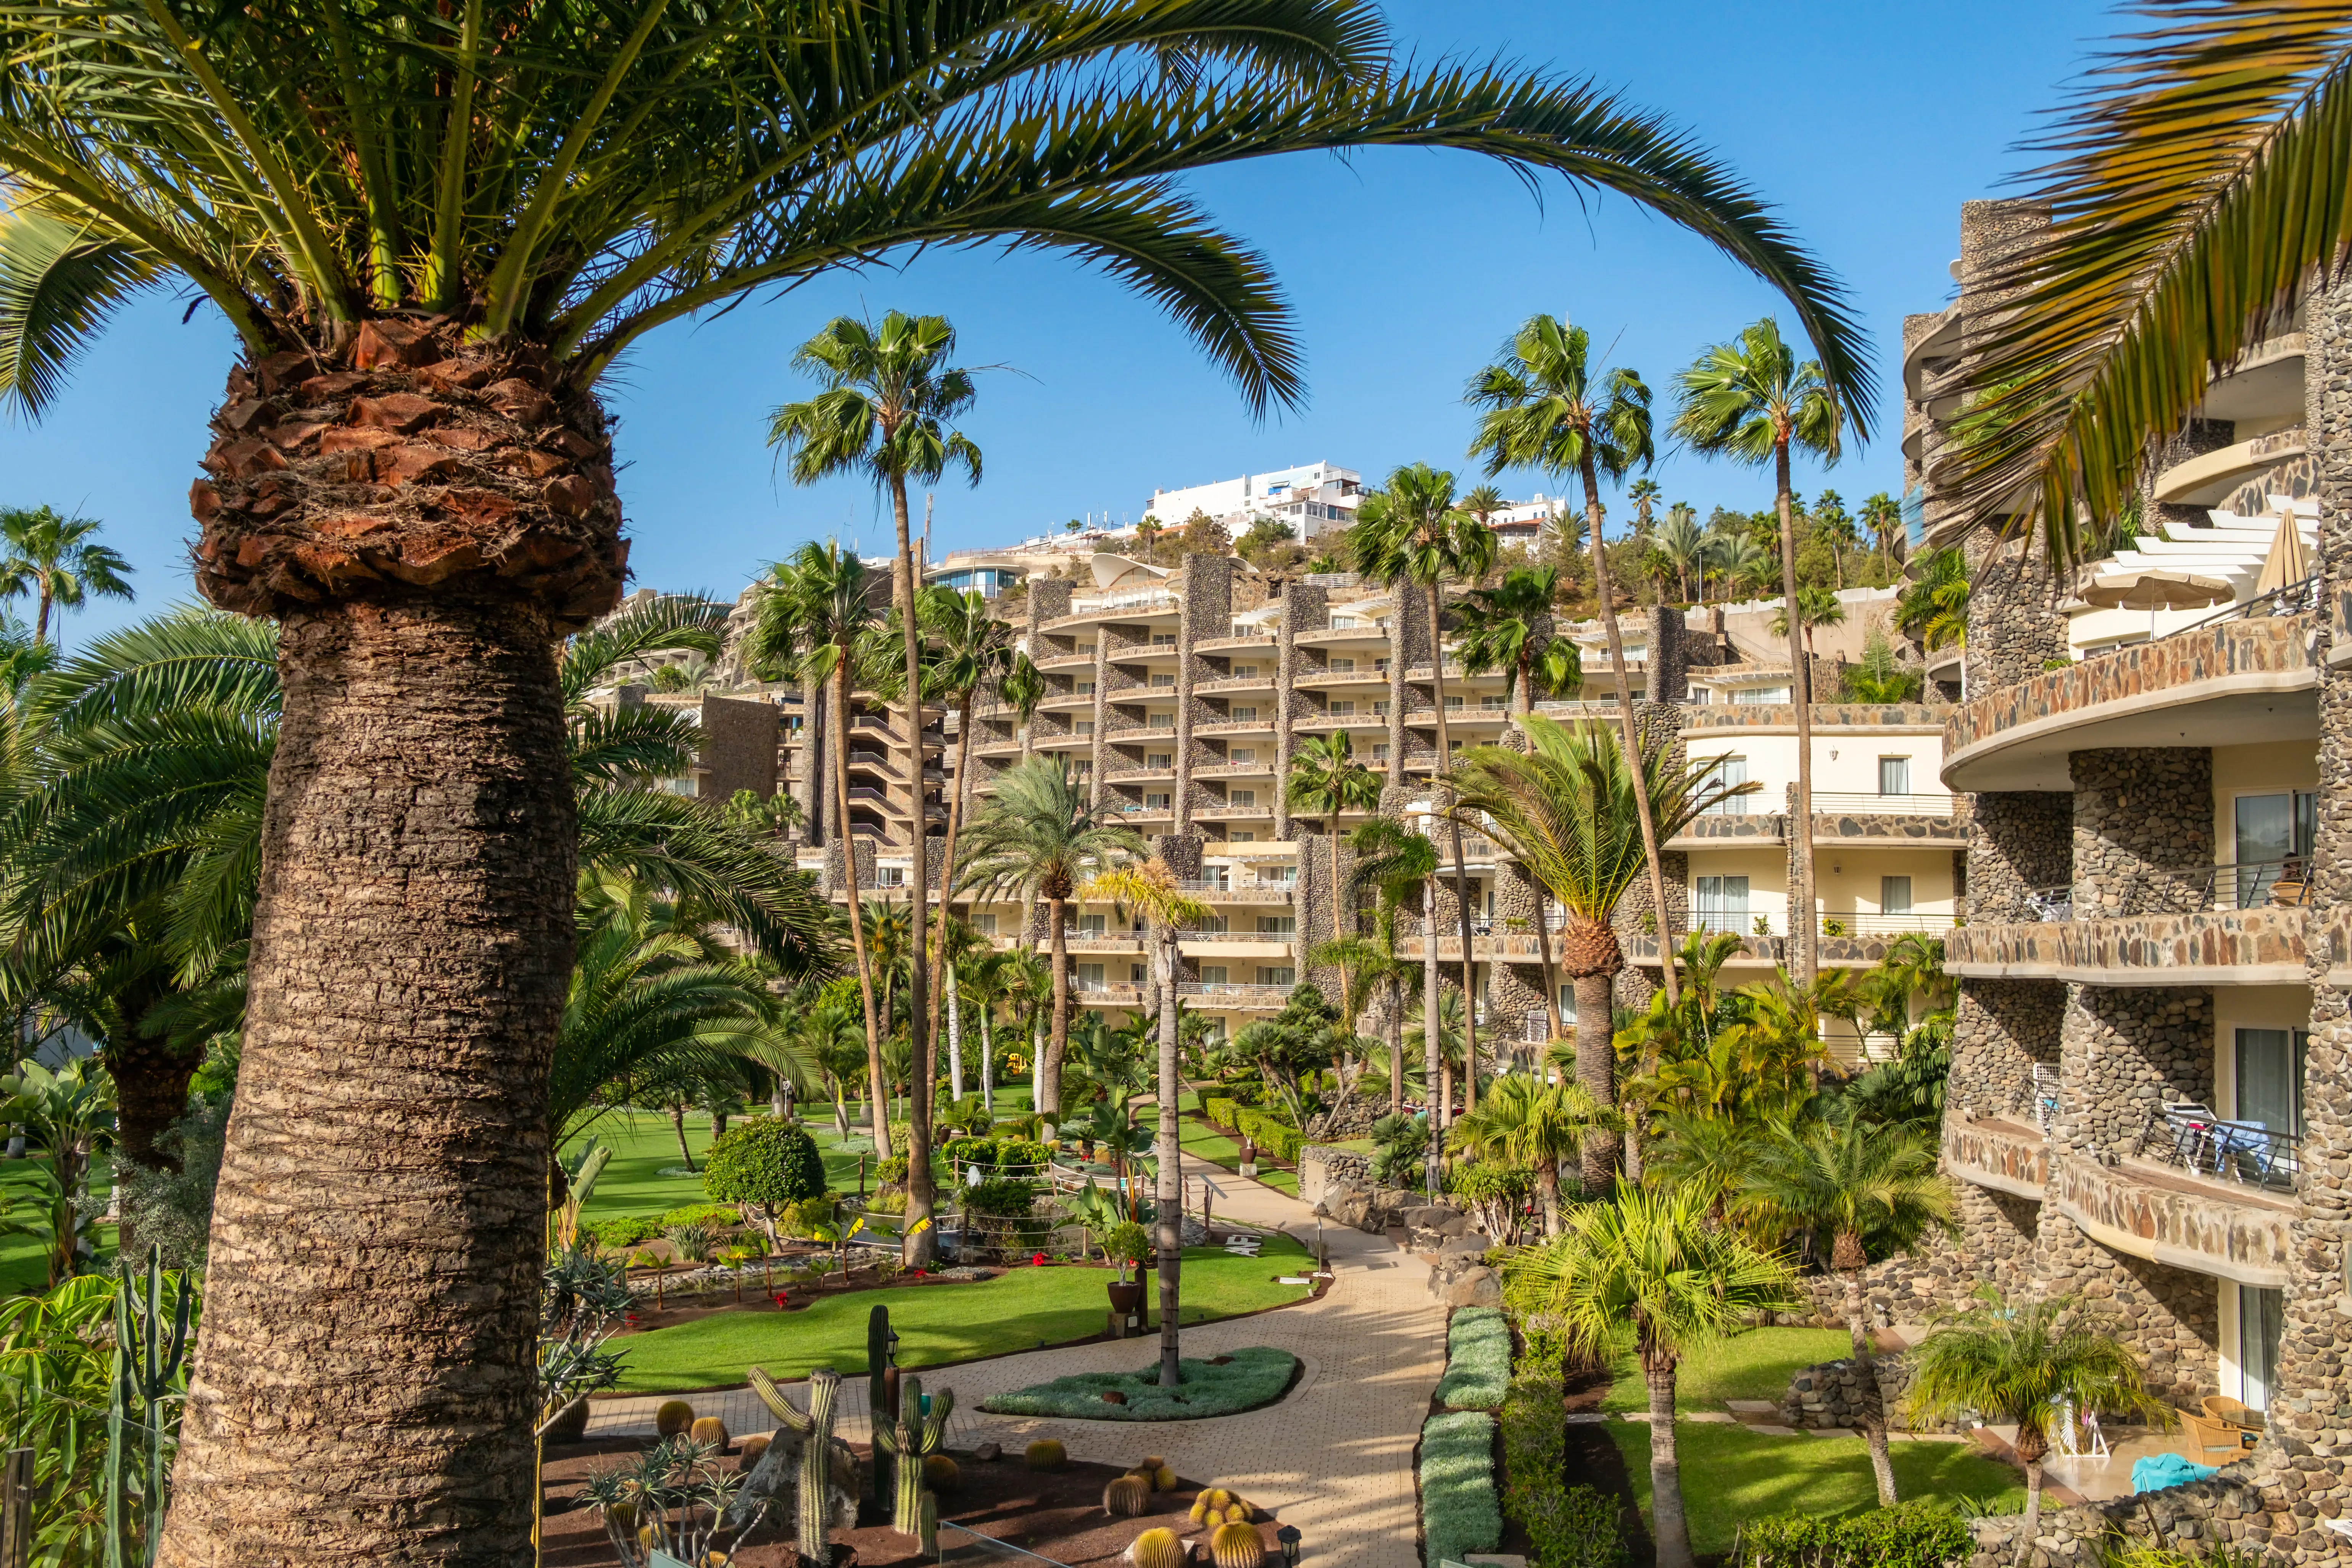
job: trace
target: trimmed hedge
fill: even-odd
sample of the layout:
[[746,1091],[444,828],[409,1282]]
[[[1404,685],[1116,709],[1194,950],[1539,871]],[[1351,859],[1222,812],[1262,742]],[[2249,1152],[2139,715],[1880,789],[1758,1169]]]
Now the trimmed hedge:
[[1509,1391],[1512,1342],[1507,1321],[1500,1308],[1475,1307],[1456,1310],[1449,1327],[1447,1368],[1436,1392],[1440,1404],[1448,1410],[1490,1410],[1502,1406]]
[[1238,1128],[1240,1109],[1239,1103],[1229,1097],[1210,1097],[1203,1101],[1207,1116],[1214,1123],[1224,1128]]
[[604,1247],[625,1248],[662,1237],[673,1226],[697,1224],[713,1227],[736,1227],[743,1223],[738,1207],[713,1203],[682,1206],[658,1215],[630,1215],[583,1223],[580,1231]]
[[1743,1524],[1734,1568],[1936,1568],[1968,1558],[1975,1545],[1965,1521],[1951,1510],[1927,1501],[1914,1501],[1844,1518],[1828,1519],[1796,1513],[1749,1520]]
[[1282,1163],[1296,1164],[1305,1142],[1304,1134],[1298,1130],[1276,1120],[1266,1112],[1250,1108],[1240,1108],[1234,1126],[1262,1150]]
[[709,1145],[703,1173],[704,1188],[715,1200],[757,1205],[773,1215],[827,1191],[823,1160],[812,1136],[798,1122],[758,1116],[739,1121]]
[[1586,1484],[1564,1485],[1565,1436],[1560,1418],[1562,1383],[1557,1374],[1527,1370],[1512,1381],[1500,1416],[1505,1472],[1504,1511],[1527,1532],[1538,1568],[1621,1568],[1625,1557],[1620,1532],[1618,1504]]
[[[985,1413],[1135,1422],[1198,1419],[1256,1409],[1278,1400],[1289,1387],[1300,1363],[1289,1352],[1267,1347],[1249,1347],[1232,1352],[1230,1363],[1221,1366],[1189,1358],[1179,1361],[1182,1382],[1176,1390],[1160,1387],[1157,1363],[1134,1373],[1079,1373],[982,1399],[980,1408]],[[1111,1390],[1125,1394],[1125,1404],[1106,1403],[1101,1394]]]
[[1499,1545],[1503,1529],[1493,1458],[1496,1420],[1485,1412],[1456,1412],[1433,1416],[1423,1426],[1421,1443],[1420,1479],[1426,1561],[1433,1565],[1450,1560],[1460,1563],[1472,1553],[1495,1552]]

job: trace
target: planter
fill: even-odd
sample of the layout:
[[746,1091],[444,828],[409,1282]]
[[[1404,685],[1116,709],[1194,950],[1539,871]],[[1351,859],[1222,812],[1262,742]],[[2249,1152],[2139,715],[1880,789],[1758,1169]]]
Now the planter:
[[1118,1280],[1106,1285],[1112,1310],[1122,1315],[1134,1313],[1140,1309],[1145,1290],[1140,1281]]

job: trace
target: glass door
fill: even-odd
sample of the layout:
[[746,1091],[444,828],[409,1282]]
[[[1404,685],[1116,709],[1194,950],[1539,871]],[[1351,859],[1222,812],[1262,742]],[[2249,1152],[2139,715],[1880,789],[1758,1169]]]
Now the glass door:
[[2302,1134],[2301,1087],[2309,1036],[2305,1030],[2240,1028],[2235,1031],[2235,1121],[2260,1124],[2270,1131]]
[[[1738,786],[1749,783],[1748,760],[1745,755],[1727,755],[1714,759],[1707,784],[1712,786]],[[1708,814],[1726,815],[1747,815],[1751,795],[1740,795],[1718,801],[1707,807]]]
[[1745,876],[1699,876],[1696,879],[1694,925],[1697,930],[1743,935],[1748,929],[1749,879]]
[[2254,907],[2269,900],[2273,885],[2283,878],[2298,883],[2305,879],[2300,861],[2310,854],[2315,833],[2316,798],[2315,793],[2298,791],[2236,796],[2234,803],[2234,845],[2236,908]]
[[2274,1385],[2277,1356],[2283,1328],[2283,1290],[2238,1285],[2239,1336],[2238,1358],[2242,1384],[2242,1402],[2254,1410],[2266,1410],[2269,1393]]

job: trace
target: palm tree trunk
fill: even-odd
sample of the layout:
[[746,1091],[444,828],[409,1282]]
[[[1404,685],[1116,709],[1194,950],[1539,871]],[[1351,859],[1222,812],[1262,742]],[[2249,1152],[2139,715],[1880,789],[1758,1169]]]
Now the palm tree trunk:
[[1440,1168],[1443,1121],[1439,1096],[1443,1068],[1440,1030],[1440,987],[1435,911],[1435,877],[1423,880],[1424,1062],[1424,1118],[1429,1134],[1425,1163],[1425,1191],[1433,1199],[1440,1190]]
[[1651,1465],[1653,1489],[1653,1524],[1656,1568],[1693,1568],[1694,1562],[1681,1490],[1675,1415],[1676,1370],[1673,1359],[1645,1352],[1643,1357],[1649,1399]]
[[37,645],[46,646],[54,595],[45,574],[39,595],[37,623]]
[[690,1174],[696,1169],[688,1140],[685,1124],[685,1104],[681,1101],[673,1101],[669,1108],[675,1134],[685,1166]]
[[551,625],[527,599],[422,592],[286,614],[278,647],[284,712],[265,805],[241,1080],[215,1200],[205,1302],[160,1559],[168,1563],[530,1561],[539,1298],[546,1240],[549,1064],[573,962],[576,826]]
[[1674,958],[1675,944],[1654,808],[1649,795],[1634,710],[1610,582],[1602,535],[1603,518],[1594,459],[1588,440],[1581,464],[1599,604],[1618,690],[1622,739],[1642,832],[1656,921],[1662,985],[1670,1006],[1679,1003],[1679,989]]
[[2042,1459],[2035,1458],[2025,1462],[2027,1496],[2022,1517],[2022,1524],[2013,1562],[2021,1568],[2030,1561],[2038,1534],[2038,1521],[2043,1489],[2044,1470]]
[[1874,1368],[1874,1347],[1867,1325],[1861,1269],[1845,1270],[1845,1310],[1858,1377],[1860,1406],[1858,1412],[1882,1508],[1893,1508],[1898,1500],[1895,1479],[1892,1468],[1885,1413]]
[[833,1090],[834,1114],[837,1135],[845,1140],[849,1134],[846,1085],[836,1079],[830,1083]]
[[984,1006],[980,1017],[982,1044],[981,1065],[981,1091],[984,1110],[993,1119],[992,1090],[992,1003]]
[[1400,578],[1394,586],[1394,612],[1388,668],[1389,681],[1388,744],[1387,787],[1401,793],[1408,787],[1408,778],[1405,770],[1407,742],[1405,692],[1405,620],[1411,612],[1412,595],[1410,585]]
[[[936,1227],[921,1223],[933,1215],[934,1183],[930,1159],[936,1062],[931,1048],[928,957],[923,930],[930,889],[920,662],[921,637],[917,616],[918,583],[904,476],[894,474],[889,480],[898,546],[895,591],[902,619],[908,742],[911,749],[910,925],[908,947],[910,1058],[908,1201],[903,1257],[910,1267],[932,1262],[937,1253]],[[942,923],[946,913],[945,887],[941,888]]]
[[1792,669],[1791,692],[1797,731],[1796,797],[1790,827],[1796,837],[1794,864],[1797,885],[1790,889],[1790,939],[1797,947],[1794,973],[1800,986],[1810,986],[1816,975],[1817,924],[1814,908],[1814,857],[1811,819],[1811,672],[1805,654],[1795,574],[1790,466],[1786,437],[1776,446],[1776,500],[1781,543],[1782,584]]
[[947,998],[947,1028],[951,1101],[960,1102],[963,1097],[963,1078],[961,1050],[961,1039],[959,984],[953,964],[943,960],[940,990]]
[[1181,1385],[1180,1344],[1182,1195],[1178,1100],[1181,1094],[1178,1005],[1175,975],[1176,937],[1172,928],[1160,933],[1160,1014],[1159,1024],[1159,1116],[1156,1201],[1159,1220],[1158,1274],[1160,1322],[1160,1384],[1170,1389]]
[[[1476,1110],[1477,994],[1475,979],[1475,937],[1460,824],[1448,818],[1462,943],[1462,982],[1465,999],[1464,1108],[1466,1112]],[[1442,586],[1433,581],[1427,587],[1430,602],[1433,672],[1438,732],[1436,774],[1441,775],[1450,768],[1450,736],[1446,720],[1444,668],[1445,651],[1442,637]]]
[[865,940],[861,893],[848,804],[847,743],[850,674],[846,648],[834,673],[835,691],[828,716],[840,850],[853,951],[859,980],[867,1055],[869,1118],[878,1160],[895,1157],[885,1107],[887,1094],[871,955]]
[[1535,1174],[1547,1238],[1560,1235],[1560,1213],[1558,1161],[1546,1158],[1538,1161]]
[[[1616,1104],[1612,1021],[1613,974],[1606,972],[1576,976],[1573,981],[1577,1000],[1576,1066],[1578,1080],[1600,1106]],[[1580,1173],[1586,1194],[1591,1197],[1608,1191],[1620,1153],[1615,1134],[1597,1130],[1582,1140],[1580,1155]]]
[[1540,969],[1544,983],[1546,1009],[1549,1039],[1560,1039],[1564,1033],[1558,995],[1559,984],[1549,934],[1547,891],[1540,883],[1535,883],[1535,919]]
[[1387,978],[1389,1003],[1384,1026],[1384,1034],[1389,1049],[1390,1111],[1391,1116],[1402,1115],[1403,1107],[1403,1092],[1402,988],[1401,981],[1392,972]]
[[[940,901],[934,930],[934,949],[944,966],[950,914],[949,891],[953,883],[959,839],[971,767],[971,741],[975,692],[966,691],[959,694],[959,718],[957,784],[949,802],[946,835],[941,858]],[[932,1037],[937,1037],[939,1023],[936,1004],[931,1023]]]
[[1058,1122],[1061,1111],[1060,1095],[1062,1068],[1067,1047],[1071,1010],[1068,956],[1064,922],[1065,900],[1057,897],[1048,898],[1050,959],[1053,1006],[1051,1032],[1045,1051],[1036,1065],[1034,1098],[1036,1110],[1050,1124]]

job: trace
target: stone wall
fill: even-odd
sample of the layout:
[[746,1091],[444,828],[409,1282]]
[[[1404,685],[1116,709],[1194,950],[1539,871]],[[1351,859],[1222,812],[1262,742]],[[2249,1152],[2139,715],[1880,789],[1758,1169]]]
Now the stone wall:
[[2161,1102],[2189,1100],[2211,1105],[2214,1092],[2214,1016],[2210,993],[2197,988],[2075,986],[2071,986],[2062,1033],[2060,1109],[2053,1132],[2053,1142],[2071,1153],[2095,1153],[2111,1159],[2134,1152]]
[[1300,1200],[1311,1207],[1322,1203],[1338,1189],[1369,1186],[1369,1157],[1360,1152],[1311,1144],[1301,1148],[1297,1168]]
[[1947,1086],[1947,1125],[1981,1116],[2019,1116],[2031,1124],[2036,1116],[2032,1071],[2037,1063],[2054,1069],[2058,1063],[2066,1001],[2064,987],[2042,982],[1969,979],[1960,983],[1956,1010],[1952,1064]]
[[2231,1183],[2184,1181],[2177,1171],[2150,1162],[2128,1159],[2114,1168],[2074,1155],[2057,1163],[2048,1200],[2094,1237],[2126,1252],[2137,1250],[2193,1264],[2207,1274],[2227,1271],[2228,1278],[2275,1289],[2286,1282],[2292,1250],[2291,1227],[2297,1208],[2292,1200]]
[[1945,935],[1947,968],[1954,975],[2014,980],[2098,980],[2116,977],[2116,971],[2193,971],[2197,980],[2239,984],[2297,984],[2302,978],[2309,948],[2324,961],[2327,945],[2306,943],[2307,910],[2289,908],[2258,908],[2118,920],[2004,924],[1971,922]]
[[2218,1390],[2219,1291],[2213,1277],[2116,1252],[2089,1237],[2069,1216],[2047,1205],[2039,1223],[2033,1288],[2043,1296],[2076,1296],[2114,1322],[2114,1333],[2140,1358],[2146,1384],[2154,1394],[2188,1407]]
[[2057,792],[1979,793],[1974,797],[1969,823],[1967,864],[1969,910],[1971,921],[1999,922],[2037,919],[2028,892],[2070,887],[2073,880],[2074,826],[2072,796]]
[[[1850,1357],[1811,1365],[1794,1373],[1778,1412],[1784,1426],[1825,1430],[1858,1427],[1864,1409],[1864,1380],[1859,1363]],[[1890,1427],[1901,1431],[1948,1432],[1961,1429],[1956,1421],[1914,1424],[1902,1403],[1914,1376],[1909,1359],[1900,1355],[1873,1355],[1873,1366],[1881,1401],[1879,1408],[1888,1413]]]
[[[1968,636],[1964,654],[1965,689],[1971,700],[1951,721],[1957,728],[1979,707],[2042,679],[2047,661],[2069,657],[2065,617],[2057,613],[2050,573],[2037,554],[2029,554],[2024,542],[2001,544],[1981,529],[1963,546],[1970,564],[1971,589],[1968,610]],[[1964,742],[1948,741],[1947,754]]]
[[2207,748],[2137,748],[2075,752],[2069,758],[2074,785],[2073,859],[2074,915],[2077,921],[2201,910],[2214,863],[2212,756]]

